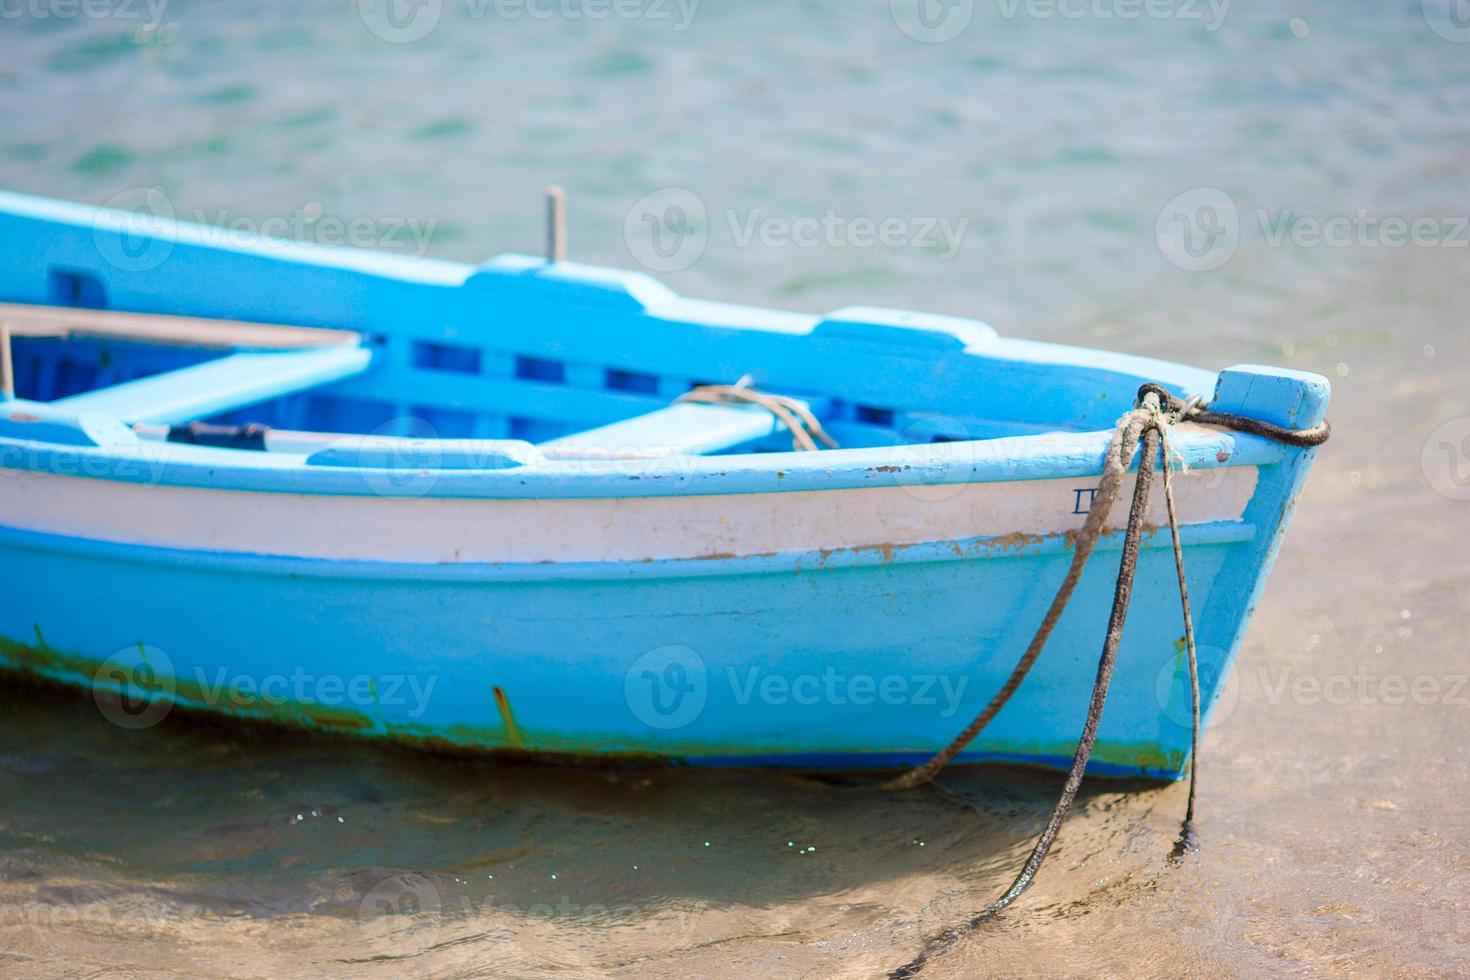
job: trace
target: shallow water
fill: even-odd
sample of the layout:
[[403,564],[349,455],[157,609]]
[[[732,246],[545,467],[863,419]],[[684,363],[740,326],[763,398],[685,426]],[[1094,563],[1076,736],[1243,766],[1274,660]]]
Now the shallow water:
[[[466,261],[540,246],[539,188],[553,179],[568,186],[573,258],[651,271],[685,294],[820,311],[856,302],[979,316],[1009,334],[1148,353],[1213,366],[1266,360],[1331,376],[1336,436],[1320,457],[1202,756],[1200,851],[1175,870],[1166,865],[1185,790],[1092,785],[1033,889],[1007,914],[929,966],[926,975],[1238,974],[1453,975],[1470,970],[1470,686],[1466,685],[1470,595],[1470,367],[1466,161],[1470,159],[1470,50],[1435,4],[1231,4],[1218,26],[1178,17],[1042,16],[1035,4],[978,3],[962,34],[932,45],[903,34],[887,3],[701,4],[684,30],[672,3],[634,19],[474,15],[499,8],[444,2],[426,38],[391,44],[367,29],[356,5],[168,3],[157,26],[113,16],[0,18],[0,187],[100,203],[158,186],[176,215],[321,241],[355,220],[364,244]],[[1057,792],[1057,778],[1004,770],[950,771],[939,790],[904,795],[787,775],[686,771],[603,773],[489,765],[168,720],[142,733],[113,728],[86,700],[7,687],[0,701],[0,973],[41,977],[123,969],[139,975],[875,975],[906,961],[931,934],[963,920],[1006,886]],[[864,245],[854,220],[899,220],[897,244]],[[1423,236],[1398,245],[1389,219],[1428,220]],[[1313,242],[1311,230],[1336,218],[1347,243]],[[812,245],[787,238],[831,213]],[[1186,250],[1172,235],[1180,217],[1196,224]],[[951,241],[925,229],[969,221]]]

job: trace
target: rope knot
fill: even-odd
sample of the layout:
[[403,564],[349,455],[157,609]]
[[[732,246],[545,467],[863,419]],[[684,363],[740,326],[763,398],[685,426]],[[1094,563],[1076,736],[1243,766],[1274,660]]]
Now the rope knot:
[[748,374],[733,385],[701,385],[678,397],[675,401],[709,404],[743,404],[756,406],[770,413],[778,421],[785,424],[792,437],[793,449],[797,451],[817,451],[819,442],[831,449],[838,448],[838,443],[830,437],[805,402],[798,399],[759,391],[751,386],[751,380]]

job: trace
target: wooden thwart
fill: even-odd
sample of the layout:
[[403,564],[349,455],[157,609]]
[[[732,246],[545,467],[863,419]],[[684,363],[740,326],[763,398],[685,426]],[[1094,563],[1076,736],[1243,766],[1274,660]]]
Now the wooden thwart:
[[313,350],[239,352],[191,366],[60,399],[50,404],[55,408],[78,415],[90,413],[114,416],[130,424],[139,422],[173,424],[192,421],[360,374],[371,365],[372,351],[362,347],[333,347]]
[[786,429],[785,425],[767,412],[755,407],[679,403],[659,410],[609,425],[568,435],[541,445],[549,458],[649,458],[671,453],[703,454],[715,453]]
[[350,331],[155,314],[141,314],[116,311],[0,303],[0,316],[13,337],[56,337],[80,336],[212,349],[294,350],[360,344],[360,335]]
[[[664,408],[608,425],[570,434],[540,445],[550,459],[614,458],[623,459],[658,457],[670,453],[697,455],[719,453],[774,434],[791,432],[786,419],[756,404],[728,404],[680,400]],[[787,398],[783,400],[799,414],[808,416],[827,411],[830,407],[824,400],[815,405],[803,400]]]

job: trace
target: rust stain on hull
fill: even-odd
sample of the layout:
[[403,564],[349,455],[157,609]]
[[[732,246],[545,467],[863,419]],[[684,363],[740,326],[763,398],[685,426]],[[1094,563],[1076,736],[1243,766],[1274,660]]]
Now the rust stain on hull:
[[504,728],[506,741],[511,749],[524,749],[524,740],[515,720],[508,698],[503,688],[497,685],[493,689],[493,694]]

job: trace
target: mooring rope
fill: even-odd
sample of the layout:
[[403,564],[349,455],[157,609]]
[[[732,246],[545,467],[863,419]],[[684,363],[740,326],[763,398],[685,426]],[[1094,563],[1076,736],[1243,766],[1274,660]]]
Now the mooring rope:
[[889,788],[909,788],[928,782],[978,735],[1008,701],[1033,665],[1072,594],[1086,561],[1102,532],[1137,443],[1142,447],[1111,612],[1085,721],[1063,790],[1026,862],[1006,892],[962,926],[948,930],[931,940],[913,960],[888,974],[894,979],[914,977],[932,957],[946,953],[956,942],[1007,907],[1028,888],[1041,867],[1076,797],[1094,746],[1129,607],[1156,456],[1162,446],[1162,477],[1182,609],[1191,697],[1191,752],[1187,808],[1171,861],[1177,861],[1194,848],[1194,819],[1200,728],[1200,698],[1197,657],[1172,480],[1170,425],[1182,420],[1225,426],[1296,446],[1318,446],[1327,440],[1331,429],[1326,421],[1308,430],[1292,430],[1243,416],[1210,412],[1193,400],[1183,401],[1154,383],[1141,386],[1135,408],[1120,418],[1105,455],[1101,482],[1077,541],[1071,566],[1038,630],[1009,678],[976,719],[939,754],[885,786]]
[[806,404],[798,399],[761,392],[749,386],[749,378],[745,377],[734,385],[700,385],[678,397],[675,401],[711,404],[750,404],[765,409],[786,425],[793,438],[793,448],[798,451],[817,451],[817,440],[830,448],[838,448],[838,443],[830,437]]
[[926,762],[884,785],[888,789],[911,789],[930,781],[987,726],[1009,700],[1026,676],[1041,652],[1073,593],[1088,559],[1101,535],[1126,473],[1144,423],[1141,412],[1132,411],[1120,420],[1106,451],[1101,479],[1082,529],[1076,537],[1072,561],[1056,595],[1022,656],[1006,681],[980,714],[943,749]]
[[1197,656],[1191,609],[1183,560],[1183,552],[1172,484],[1172,448],[1167,425],[1158,425],[1157,430],[1160,438],[1163,485],[1176,570],[1184,632],[1191,700],[1191,748],[1188,793],[1185,817],[1171,859],[1177,862],[1194,847],[1194,821],[1200,729],[1200,694]]

